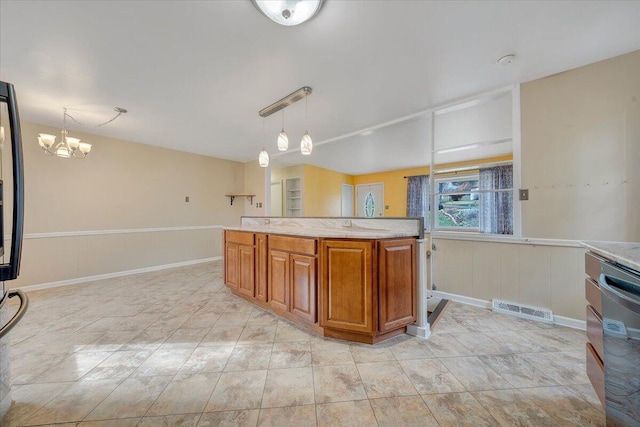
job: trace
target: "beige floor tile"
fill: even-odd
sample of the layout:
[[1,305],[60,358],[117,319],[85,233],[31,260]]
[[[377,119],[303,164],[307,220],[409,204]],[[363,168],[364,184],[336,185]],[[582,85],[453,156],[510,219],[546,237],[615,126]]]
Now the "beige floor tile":
[[269,369],[277,369],[292,368],[307,367],[311,366],[311,350],[310,343],[305,341],[299,341],[295,342],[278,342],[274,343],[269,365]]
[[[231,411],[227,411],[207,413],[203,413],[197,426],[198,427],[255,427],[257,424],[260,410],[256,409],[251,410]],[[283,427],[287,424],[281,426]]]
[[125,379],[138,367],[147,359],[151,356],[152,351],[115,351],[110,356],[84,376],[85,380],[120,379]]
[[238,340],[238,344],[245,344],[268,343],[273,343],[274,341],[276,330],[276,326],[251,326],[247,325],[244,329]]
[[215,323],[219,318],[221,314],[213,312],[202,312],[204,313],[197,312],[192,315],[186,322],[181,325],[181,328],[188,328],[201,329],[203,328],[208,329],[215,324]]
[[200,344],[200,346],[219,345],[235,345],[243,330],[243,326],[215,326],[205,335]]
[[226,345],[224,346],[198,347],[193,352],[182,366],[179,372],[180,374],[184,374],[204,372],[222,372],[235,346]]
[[[559,385],[548,373],[545,366],[536,362],[533,363],[521,354],[510,354],[506,355],[484,355],[478,356],[484,363],[504,378],[516,388],[529,387],[552,386]],[[542,353],[536,353],[532,355],[533,359],[542,357]]]
[[405,374],[400,364],[396,361],[384,361],[382,362],[362,363],[357,365],[358,370],[366,392],[369,399],[400,396],[417,395],[417,391],[409,379]]
[[153,404],[146,414],[148,416],[195,413],[203,411],[216,385],[221,373],[199,373],[187,375],[178,375],[171,381]]
[[201,417],[200,413],[195,414],[183,414],[177,415],[155,416],[145,416],[135,427],[196,427]]
[[28,418],[50,401],[70,387],[74,383],[54,383],[50,384],[29,384],[12,388],[12,397],[15,402],[11,407],[7,415],[2,421],[10,426],[22,424],[20,422]]
[[388,348],[397,360],[407,360],[431,358],[435,357],[435,355],[429,347],[429,340],[425,340],[416,338],[410,338],[400,337],[404,340],[396,341]]
[[154,351],[159,348],[162,343],[168,338],[169,334],[163,330],[155,329],[146,329],[136,335],[121,347],[120,350],[133,351]]
[[206,407],[205,412],[209,412],[259,408],[261,403],[263,393],[267,374],[267,370],[257,370],[253,371],[227,372],[222,374],[216,386]]
[[352,365],[324,366],[317,366],[313,367],[315,398],[316,403],[323,403],[367,399],[366,393],[356,366]]
[[441,427],[496,427],[500,426],[497,420],[491,416],[473,396],[467,392],[461,393],[431,394],[421,396],[436,420]]
[[606,419],[603,411],[588,401],[587,402],[569,389],[564,387],[544,387],[542,388],[528,388],[519,390],[526,398],[530,399],[533,403],[555,419],[561,426],[586,427],[598,427],[606,425]]
[[152,376],[156,376],[175,375],[190,356],[194,350],[190,348],[177,348],[173,349],[158,349],[144,362],[136,370],[132,375],[137,377]]
[[348,401],[335,403],[319,404],[316,406],[318,427],[351,427],[356,426],[361,427],[374,426],[378,426],[377,422],[370,404],[368,400],[360,400],[356,401]]
[[564,387],[577,396],[582,400],[588,402],[594,406],[599,410],[603,411],[603,407],[590,382],[586,384],[568,385]]
[[468,391],[477,391],[514,388],[511,384],[496,372],[483,363],[477,356],[469,356],[467,357],[460,357],[444,358],[439,359],[464,387]]
[[193,329],[195,328],[187,328],[179,327],[160,347],[160,349],[177,348],[194,348],[198,346],[210,329],[210,327]]
[[497,390],[493,391],[476,392],[472,395],[480,402],[487,411],[503,425],[511,425],[537,427],[560,426],[558,422],[532,402],[527,400],[521,392],[517,390]]
[[132,418],[112,420],[88,421],[78,423],[76,427],[134,427],[138,426],[141,418]]
[[366,344],[353,344],[349,346],[353,358],[356,363],[362,363],[386,361],[392,361],[396,360],[395,357],[389,348],[382,346],[374,346]]
[[236,371],[259,370],[266,369],[268,368],[273,345],[271,344],[253,344],[251,345],[239,345],[234,348],[225,366],[224,371]]
[[72,385],[42,407],[25,421],[24,425],[29,426],[50,423],[59,423],[83,420],[93,409],[118,387],[119,383],[117,380],[102,380],[100,381],[80,381],[70,384]]
[[250,311],[246,311],[230,312],[227,311],[222,314],[216,322],[214,326],[245,326],[250,317]]
[[438,427],[437,422],[420,396],[404,396],[402,397],[394,397],[374,399],[370,400],[375,416],[380,427]]
[[327,366],[336,365],[353,364],[354,362],[349,345],[344,343],[339,343],[331,341],[320,340],[320,341],[311,341],[312,363],[313,366]]
[[304,368],[276,369],[268,371],[267,377],[261,404],[262,408],[294,406],[314,404],[314,393],[313,374],[311,366]]
[[124,381],[103,401],[87,416],[86,420],[102,420],[122,418],[140,417],[145,415],[148,410],[154,402],[166,387],[171,380],[172,376],[154,376],[152,377],[130,377]]
[[543,352],[545,348],[526,337],[522,336],[519,331],[509,330],[504,330],[502,331],[488,331],[484,332],[485,335],[507,348],[510,352],[514,353],[537,352]]
[[282,427],[286,426],[307,427],[313,427],[317,426],[315,405],[308,405],[304,406],[294,406],[278,408],[265,408],[261,409],[258,421],[258,427]]
[[433,354],[438,357],[443,357],[464,356],[473,354],[470,350],[460,343],[450,334],[446,333],[436,334],[429,337],[426,343]]
[[451,334],[453,337],[473,354],[477,355],[482,354],[502,354],[510,352],[508,348],[503,345],[498,343],[484,334],[476,332],[474,333],[455,333]]
[[256,308],[251,314],[247,322],[247,326],[268,326],[277,327],[278,321],[279,323],[279,318],[275,315],[266,311]]
[[399,362],[407,376],[420,394],[429,394],[458,392],[465,391],[464,387],[439,359],[404,360]]
[[284,321],[279,321],[277,325],[277,329],[275,338],[275,342],[288,342],[305,341],[309,341],[313,335],[309,332],[306,331],[301,328],[296,327]]

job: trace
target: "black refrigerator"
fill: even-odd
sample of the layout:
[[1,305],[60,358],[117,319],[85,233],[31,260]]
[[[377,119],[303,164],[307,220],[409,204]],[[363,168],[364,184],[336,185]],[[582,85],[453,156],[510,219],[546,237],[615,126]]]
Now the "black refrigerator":
[[[0,231],[3,235],[0,241],[0,421],[9,408],[11,400],[10,358],[9,333],[25,313],[28,306],[28,299],[25,293],[16,289],[9,289],[9,281],[16,279],[19,274],[23,234],[24,198],[23,162],[20,123],[15,89],[12,84],[0,81]],[[7,303],[14,298],[19,298],[19,305]],[[6,199],[12,200],[9,205],[5,204]]]

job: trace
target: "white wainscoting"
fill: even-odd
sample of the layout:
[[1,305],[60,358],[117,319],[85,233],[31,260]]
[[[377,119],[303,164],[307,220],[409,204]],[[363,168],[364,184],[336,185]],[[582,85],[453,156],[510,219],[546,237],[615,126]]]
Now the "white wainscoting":
[[[173,267],[214,260],[222,257],[222,240],[223,226],[213,225],[211,226],[194,226],[138,229],[82,231],[74,232],[46,233],[25,234],[24,239],[20,275],[17,280],[10,282],[12,288],[34,289],[71,284]],[[5,235],[5,245],[9,246],[10,240]],[[9,248],[4,251],[8,256]]]
[[538,307],[552,309],[554,316],[568,318],[562,323],[578,325],[585,320],[584,267],[584,258],[585,250],[577,241],[527,241],[495,242],[441,238],[431,236],[436,249],[432,253],[433,283],[438,291],[487,302],[495,298]]

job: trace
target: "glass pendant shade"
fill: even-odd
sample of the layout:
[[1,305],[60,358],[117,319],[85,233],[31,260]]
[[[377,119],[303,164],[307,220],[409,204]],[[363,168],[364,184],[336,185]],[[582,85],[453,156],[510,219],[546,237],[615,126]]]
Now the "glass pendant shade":
[[49,148],[53,146],[55,142],[56,138],[56,136],[48,134],[41,134],[43,133],[39,134],[38,141],[39,145],[43,148]]
[[80,139],[78,138],[70,137],[66,137],[66,142],[70,149],[74,150],[78,148],[80,143]]
[[259,154],[259,166],[265,168],[269,166],[269,156],[266,150],[264,148]]
[[288,137],[284,129],[285,128],[283,128],[278,136],[277,141],[277,146],[279,151],[286,151],[288,148]]
[[317,14],[321,7],[324,0],[252,0],[255,6],[266,16],[273,21],[281,25],[288,26],[293,26],[298,25],[310,19]]
[[313,146],[311,137],[308,132],[309,131],[306,131],[301,140],[301,154],[306,155],[310,155],[312,151]]
[[78,147],[81,153],[85,155],[89,153],[91,151],[92,145],[88,143],[80,142]]

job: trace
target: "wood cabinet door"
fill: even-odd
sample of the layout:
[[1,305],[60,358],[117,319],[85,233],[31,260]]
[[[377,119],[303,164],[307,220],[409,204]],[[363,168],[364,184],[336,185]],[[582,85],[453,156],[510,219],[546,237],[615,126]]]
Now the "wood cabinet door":
[[304,319],[313,323],[317,322],[316,303],[316,261],[315,257],[296,254],[290,254],[291,299],[291,312],[296,315]]
[[373,278],[372,241],[354,241],[324,240],[321,245],[320,326],[324,327],[357,332],[374,333],[376,328],[375,315],[373,308],[376,302],[373,290],[374,276]]
[[276,310],[289,311],[289,263],[290,257],[289,253],[273,250],[269,250],[268,273],[268,303]]
[[255,281],[254,248],[253,246],[239,245],[238,249],[239,265],[238,274],[239,272],[238,288],[238,292],[253,298],[255,289]]
[[239,271],[239,251],[238,244],[232,243],[225,243],[225,264],[224,262],[225,269],[225,284],[232,289],[236,290],[238,289]]
[[255,276],[256,280],[255,295],[256,299],[266,302],[267,300],[267,266],[268,262],[267,243],[267,234],[256,234],[256,267]]
[[396,329],[414,322],[416,313],[415,254],[415,239],[399,239],[399,240],[378,241],[378,258],[379,326],[379,331],[384,332]]

